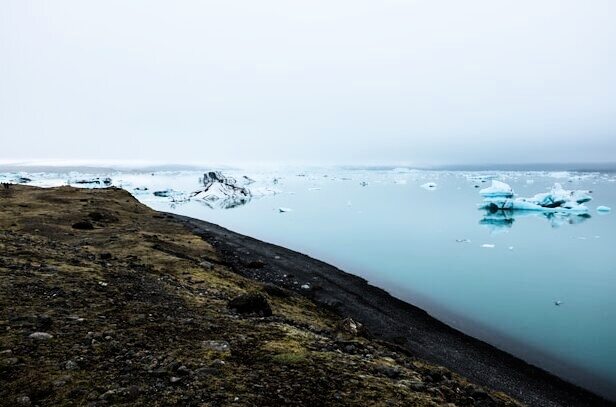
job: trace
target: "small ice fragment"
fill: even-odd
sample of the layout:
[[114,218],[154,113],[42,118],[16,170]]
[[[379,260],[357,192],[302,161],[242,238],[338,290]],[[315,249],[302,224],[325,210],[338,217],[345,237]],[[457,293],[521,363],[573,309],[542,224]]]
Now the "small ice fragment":
[[493,248],[496,246],[493,244],[482,244],[482,246],[480,247],[485,248]]
[[361,184],[360,185],[364,187],[368,185],[368,183],[364,181],[363,181],[359,183]]
[[599,212],[606,213],[611,211],[611,208],[606,206],[599,206],[596,208],[597,212]]
[[427,190],[435,190],[437,188],[437,184],[433,182],[429,182],[422,185],[420,186],[423,188]]
[[557,306],[560,306],[563,302],[561,300],[557,300],[553,303]]
[[154,191],[153,194],[154,196],[161,197],[171,197],[171,196],[174,192],[174,191],[170,189],[166,189],[164,190],[158,191]]
[[278,209],[280,213],[283,213],[292,211],[292,209],[291,208],[281,207]]
[[320,187],[312,187],[307,189],[310,191],[317,191],[321,189]]
[[513,249],[514,251],[514,246],[509,246],[508,249],[512,251]]
[[461,243],[471,243],[471,240],[469,239],[456,239],[456,242]]

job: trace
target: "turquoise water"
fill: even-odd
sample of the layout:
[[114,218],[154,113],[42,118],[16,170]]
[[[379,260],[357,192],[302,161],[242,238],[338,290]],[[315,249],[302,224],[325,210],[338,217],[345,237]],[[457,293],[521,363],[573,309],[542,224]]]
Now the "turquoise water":
[[[519,195],[528,196],[544,191],[556,182],[560,182],[568,189],[588,189],[593,191],[589,217],[549,218],[540,214],[509,214],[494,225],[476,205],[481,201],[476,185],[484,187],[490,184],[474,177],[486,173],[365,171],[313,170],[297,176],[298,172],[228,172],[232,175],[248,175],[279,190],[278,194],[257,199],[234,209],[212,209],[199,202],[175,204],[143,192],[136,197],[156,209],[175,212],[216,223],[238,232],[304,252],[362,277],[402,299],[426,309],[432,315],[457,328],[592,390],[614,398],[616,385],[616,213],[599,214],[594,209],[601,204],[616,209],[616,175],[601,174],[490,173],[511,185]],[[114,182],[129,187],[148,185],[151,189],[164,186],[187,191],[198,187],[198,173],[167,173],[163,174],[113,174]],[[433,191],[420,186],[430,180],[438,185]],[[292,212],[280,213],[278,207],[292,208]]]

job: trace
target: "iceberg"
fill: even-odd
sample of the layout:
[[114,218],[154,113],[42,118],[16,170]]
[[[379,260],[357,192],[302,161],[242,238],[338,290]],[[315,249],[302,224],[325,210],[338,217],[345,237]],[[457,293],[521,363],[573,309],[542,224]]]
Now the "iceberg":
[[590,195],[591,191],[579,190],[565,190],[560,183],[555,183],[550,192],[536,194],[532,197],[526,198],[520,197],[516,198],[513,189],[506,183],[499,181],[493,180],[490,187],[480,190],[480,194],[484,197],[483,203],[479,207],[490,211],[505,210],[516,210],[531,211],[554,212],[567,212],[586,213],[589,209],[583,204],[593,199]]
[[492,185],[479,191],[480,194],[486,198],[512,198],[514,194],[513,189],[508,184],[496,180],[492,180]]
[[250,191],[245,187],[237,185],[237,181],[234,178],[225,176],[219,171],[211,171],[204,174],[202,180],[204,188],[190,194],[190,200],[199,200],[211,207],[214,205],[224,209],[228,209],[243,205],[250,201],[252,195]]
[[604,213],[610,212],[611,210],[611,208],[606,206],[599,206],[596,208],[597,212]]

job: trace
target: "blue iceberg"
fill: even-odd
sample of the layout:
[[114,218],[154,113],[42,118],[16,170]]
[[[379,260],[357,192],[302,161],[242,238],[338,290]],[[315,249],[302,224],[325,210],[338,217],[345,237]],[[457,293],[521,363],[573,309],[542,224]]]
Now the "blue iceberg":
[[480,194],[485,198],[480,205],[480,209],[485,209],[490,211],[505,210],[518,210],[529,211],[586,213],[590,210],[583,204],[591,200],[590,191],[578,190],[565,190],[559,183],[555,183],[549,192],[544,193],[540,193],[528,198],[520,197],[516,198],[513,189],[508,184],[499,181],[493,180],[490,187],[480,190]]

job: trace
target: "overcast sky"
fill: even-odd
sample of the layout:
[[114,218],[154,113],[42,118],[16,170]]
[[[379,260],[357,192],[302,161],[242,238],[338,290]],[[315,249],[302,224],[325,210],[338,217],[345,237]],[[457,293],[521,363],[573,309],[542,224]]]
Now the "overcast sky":
[[612,0],[484,0],[480,1],[396,0],[331,0],[109,1],[45,1],[3,0],[0,4],[0,160],[43,159],[133,159],[182,163],[301,162],[324,163],[401,163],[416,164],[616,161],[616,2]]

